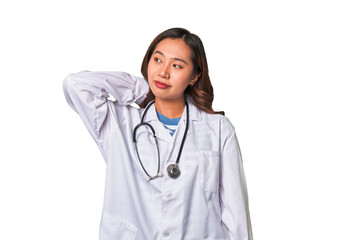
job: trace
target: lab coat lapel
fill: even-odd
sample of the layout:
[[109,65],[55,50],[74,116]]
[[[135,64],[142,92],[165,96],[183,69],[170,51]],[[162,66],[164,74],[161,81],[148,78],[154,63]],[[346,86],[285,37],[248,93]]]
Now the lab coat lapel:
[[174,145],[181,144],[185,131],[186,127],[186,122],[189,120],[189,126],[187,134],[187,136],[190,135],[193,129],[193,122],[196,121],[200,121],[201,119],[201,117],[198,109],[188,100],[189,114],[189,118],[188,120],[187,117],[187,113],[185,108],[184,111],[179,123],[178,128],[173,136],[175,141]]
[[149,109],[144,119],[144,122],[146,122],[150,123],[153,127],[155,131],[156,137],[159,139],[169,143],[172,142],[172,138],[171,136],[166,130],[162,124],[158,119],[156,112],[156,109],[154,104],[152,104]]

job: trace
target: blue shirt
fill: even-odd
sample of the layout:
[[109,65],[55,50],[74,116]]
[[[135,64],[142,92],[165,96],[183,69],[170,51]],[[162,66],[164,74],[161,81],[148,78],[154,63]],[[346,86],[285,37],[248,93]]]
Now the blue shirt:
[[178,124],[181,118],[182,117],[176,118],[169,118],[161,114],[157,111],[156,112],[160,122],[162,123],[166,130],[168,130],[170,135],[173,136],[176,130]]

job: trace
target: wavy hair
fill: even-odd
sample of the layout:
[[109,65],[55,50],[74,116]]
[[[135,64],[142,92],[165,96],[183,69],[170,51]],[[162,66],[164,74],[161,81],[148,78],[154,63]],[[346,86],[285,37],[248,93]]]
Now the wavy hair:
[[[224,115],[225,113],[222,111],[215,112],[212,108],[212,104],[214,96],[213,89],[208,72],[208,67],[207,60],[203,44],[200,38],[196,35],[191,33],[187,30],[182,28],[171,28],[161,33],[153,40],[148,49],[145,55],[142,63],[141,70],[143,77],[148,81],[148,73],[147,75],[148,64],[155,49],[158,43],[163,40],[168,38],[175,39],[181,39],[190,47],[191,51],[191,55],[190,57],[193,64],[193,76],[199,75],[199,77],[192,87],[188,86],[184,91],[184,95],[188,95],[192,98],[188,99],[199,109],[211,114],[220,114]],[[140,105],[143,109],[148,103],[155,99],[155,97],[150,88],[149,91],[144,101]]]

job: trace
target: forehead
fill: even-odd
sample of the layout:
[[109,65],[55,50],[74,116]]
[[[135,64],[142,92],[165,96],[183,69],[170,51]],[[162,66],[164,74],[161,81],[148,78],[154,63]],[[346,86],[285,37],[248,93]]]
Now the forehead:
[[191,50],[189,46],[181,39],[172,39],[168,38],[159,42],[156,47],[154,51],[154,52],[159,51],[163,53],[167,58],[180,58],[186,60],[190,60],[191,54]]

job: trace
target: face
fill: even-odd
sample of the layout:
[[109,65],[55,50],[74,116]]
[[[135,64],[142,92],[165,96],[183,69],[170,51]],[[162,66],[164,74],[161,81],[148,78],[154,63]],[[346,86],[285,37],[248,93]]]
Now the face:
[[191,55],[191,50],[187,44],[181,39],[168,39],[163,40],[158,43],[152,55],[148,64],[148,83],[156,99],[171,101],[178,101],[184,99],[184,91],[190,84],[192,85],[197,80],[197,76],[193,76],[193,65],[190,57]]

